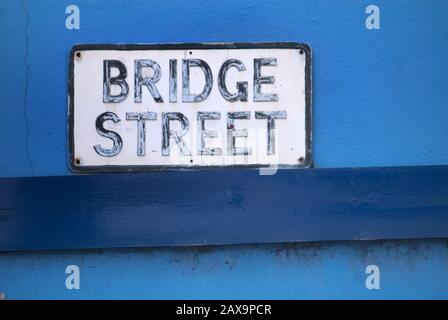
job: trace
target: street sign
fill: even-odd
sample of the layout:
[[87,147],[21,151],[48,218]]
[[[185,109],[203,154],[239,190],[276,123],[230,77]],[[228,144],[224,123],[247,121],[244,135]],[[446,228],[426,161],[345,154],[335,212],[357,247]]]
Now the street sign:
[[70,167],[76,172],[143,171],[176,168],[189,168],[243,166],[254,167],[272,166],[305,167],[311,164],[311,51],[307,45],[292,43],[254,43],[248,44],[184,44],[160,45],[75,45],[70,53],[69,80],[69,135]]

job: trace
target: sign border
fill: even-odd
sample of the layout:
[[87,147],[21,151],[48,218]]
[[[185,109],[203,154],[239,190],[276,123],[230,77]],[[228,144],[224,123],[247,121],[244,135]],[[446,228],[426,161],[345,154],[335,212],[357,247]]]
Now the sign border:
[[305,55],[305,142],[306,149],[305,156],[303,164],[293,165],[283,165],[279,164],[277,168],[309,168],[313,166],[312,157],[312,79],[311,75],[312,65],[312,49],[307,43],[289,42],[225,42],[223,43],[177,43],[155,44],[76,44],[72,46],[69,54],[68,77],[68,135],[67,139],[68,155],[68,165],[71,171],[78,173],[148,172],[153,172],[177,170],[198,170],[221,169],[244,169],[269,167],[269,165],[241,165],[219,166],[193,166],[171,165],[166,166],[154,165],[115,165],[93,166],[80,166],[76,164],[74,151],[74,56],[77,51],[96,50],[122,50],[126,51],[135,50],[183,50],[190,49],[194,50],[215,49],[300,49],[304,51]]

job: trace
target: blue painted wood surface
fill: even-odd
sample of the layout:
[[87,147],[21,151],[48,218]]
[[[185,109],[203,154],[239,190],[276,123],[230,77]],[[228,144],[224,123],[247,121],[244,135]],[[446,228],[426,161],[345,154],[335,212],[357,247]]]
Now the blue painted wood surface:
[[261,176],[257,170],[193,171],[166,172],[145,174],[86,175],[80,176],[0,179],[0,250],[14,250],[160,246],[174,245],[227,244],[328,240],[448,237],[448,166],[428,166],[357,169],[284,169],[271,176]]
[[[0,254],[0,287],[8,299],[156,299],[314,299],[448,299],[448,274],[445,269],[448,258],[448,239],[421,240],[347,241],[277,244],[223,246],[212,246],[95,250],[12,252]],[[65,286],[65,267],[73,264],[80,267],[80,290],[67,290]],[[373,263],[381,269],[381,285],[379,290],[368,290],[365,286],[367,275],[364,270]]]

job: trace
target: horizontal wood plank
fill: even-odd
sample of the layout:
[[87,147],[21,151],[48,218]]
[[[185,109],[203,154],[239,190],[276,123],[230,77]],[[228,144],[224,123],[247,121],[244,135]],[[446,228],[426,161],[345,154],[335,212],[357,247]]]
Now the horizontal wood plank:
[[360,168],[356,169],[284,169],[271,176],[259,175],[258,170],[221,170],[164,172],[140,174],[113,174],[0,179],[0,251],[52,249],[166,246],[308,241],[448,237],[448,166],[426,166],[420,167]]

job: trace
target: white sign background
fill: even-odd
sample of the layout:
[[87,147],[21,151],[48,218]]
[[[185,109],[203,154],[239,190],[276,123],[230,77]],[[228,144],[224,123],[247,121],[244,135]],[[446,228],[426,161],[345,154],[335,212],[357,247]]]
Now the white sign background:
[[[306,55],[310,53],[298,48],[204,49],[152,50],[121,50],[87,49],[73,50],[73,77],[72,126],[73,160],[72,167],[81,168],[108,166],[179,166],[184,167],[201,166],[262,165],[302,165],[307,155],[306,128]],[[182,102],[182,59],[201,59],[207,62],[213,73],[213,86],[209,96],[202,102]],[[118,60],[124,63],[127,69],[127,82],[129,86],[129,94],[122,103],[103,103],[103,60]],[[188,133],[183,138],[192,156],[182,155],[176,143],[170,139],[170,156],[162,156],[161,150],[162,138],[162,112],[180,112],[188,118],[190,126]],[[142,86],[142,103],[134,103],[134,63],[135,59],[150,59],[156,61],[161,67],[161,77],[156,86],[164,101],[156,104],[147,87]],[[109,157],[100,156],[92,146],[99,144],[105,148],[112,148],[112,140],[101,136],[96,131],[95,122],[98,116],[107,111],[115,113],[122,120],[117,123],[110,121],[104,123],[105,128],[116,132],[122,137],[123,145],[121,152],[117,156]],[[248,101],[229,102],[223,98],[218,88],[218,73],[225,60],[234,58],[244,63],[246,70],[239,71],[234,67],[229,68],[226,75],[226,83],[228,90],[232,93],[237,91],[236,84],[239,80],[248,82]],[[236,138],[236,147],[249,147],[253,152],[249,155],[227,155],[227,112],[250,111],[250,120],[235,120],[235,129],[248,129],[248,138]],[[274,93],[278,95],[278,102],[253,102],[254,58],[276,58],[277,66],[261,66],[261,76],[273,76],[276,81],[272,84],[261,84],[261,92],[265,94]],[[218,131],[218,138],[205,139],[207,148],[222,148],[221,156],[198,155],[198,128],[197,111],[208,112],[221,112],[221,120],[205,120],[205,129]],[[146,121],[146,156],[137,156],[137,121],[126,121],[126,112],[150,112],[157,112],[157,120]],[[267,119],[255,119],[255,111],[287,111],[287,119],[275,119],[275,155],[267,155]],[[169,102],[169,59],[177,59],[177,103]],[[190,67],[190,93],[200,93],[204,87],[205,79],[204,74],[199,67]],[[171,130],[181,129],[178,121],[170,121]],[[112,85],[112,94],[119,93],[119,87]],[[144,75],[150,76],[151,68],[144,68]],[[113,69],[112,76],[119,72]]]

